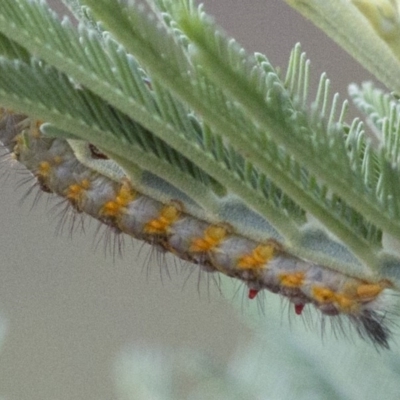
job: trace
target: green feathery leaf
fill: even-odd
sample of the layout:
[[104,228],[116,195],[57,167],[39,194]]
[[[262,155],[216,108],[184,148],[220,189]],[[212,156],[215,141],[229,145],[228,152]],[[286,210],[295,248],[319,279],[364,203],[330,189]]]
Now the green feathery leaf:
[[[352,198],[349,193],[359,192],[356,188],[361,187],[361,194],[365,191],[350,169],[340,122],[334,122],[333,114],[326,116],[314,112],[315,120],[310,128],[311,119],[302,107],[294,108],[297,104],[280,81],[273,68],[261,57],[248,61],[243,52],[233,41],[229,42],[209,24],[201,11],[187,18],[194,18],[196,26],[206,26],[206,45],[214,46],[208,59],[220,62],[219,67],[203,68],[198,61],[198,54],[191,45],[187,46],[188,38],[176,39],[177,29],[171,32],[154,22],[156,17],[150,18],[142,11],[121,5],[120,9],[111,13],[111,3],[105,0],[93,2],[88,0],[84,1],[122,44],[138,58],[148,71],[199,113],[210,126],[214,134],[220,135],[249,160],[288,195],[296,200],[300,206],[311,213],[361,258],[370,265],[379,263],[371,252],[371,243],[355,237],[352,227],[348,227],[349,220],[337,212],[336,201],[323,201],[315,194],[328,193],[312,175],[305,174],[314,187],[318,186],[318,190],[312,191],[309,184],[306,191],[299,180],[291,177],[287,166],[279,165],[277,154],[286,154],[288,147],[296,153],[301,152],[301,164],[308,165],[312,161],[316,176],[325,177],[321,170],[331,177],[331,171],[336,169],[341,173],[331,179],[339,187],[346,197]],[[383,225],[381,212],[375,198],[372,203],[368,197],[364,202],[351,199],[352,205],[379,226]],[[250,117],[251,113],[247,108],[245,113],[242,105],[251,97],[249,93],[254,94],[251,103],[262,117],[273,118],[273,125],[263,129],[259,129],[259,122]],[[232,96],[221,91],[220,87],[237,88],[242,77],[248,77],[252,86],[250,91],[243,90],[249,82],[244,82],[241,91],[242,98],[232,101]],[[399,234],[400,225],[389,216],[385,220],[385,228]],[[283,134],[280,140],[282,147],[278,146],[266,134],[269,130]],[[208,80],[207,73],[218,69],[225,74],[212,81]],[[324,85],[322,91],[322,112],[326,107],[327,89]],[[264,98],[260,100],[260,92],[264,87],[268,104],[260,108],[260,101],[264,104]],[[228,79],[230,68],[235,79]],[[326,127],[325,116],[332,124]],[[290,243],[297,242],[293,234]],[[357,222],[363,218],[358,212]],[[331,133],[326,137],[326,128]],[[321,161],[327,164],[321,168]],[[304,134],[311,131],[314,135]],[[312,140],[317,133],[317,140]],[[342,182],[347,175],[347,182]],[[291,145],[287,146],[286,138]],[[338,154],[331,157],[338,150]]]
[[[373,270],[381,270],[387,262],[382,247],[382,231],[400,238],[398,188],[398,168],[388,158],[388,151],[376,151],[365,139],[362,124],[355,120],[349,127],[344,121],[348,102],[340,105],[337,94],[330,100],[328,79],[322,75],[316,100],[308,105],[309,62],[298,45],[293,51],[286,77],[283,81],[264,55],[249,56],[233,41],[225,37],[202,11],[190,1],[158,0],[150,4],[158,13],[149,13],[142,8],[106,0],[85,0],[83,9],[77,0],[66,1],[75,13],[88,22],[77,29],[65,18],[62,23],[42,2],[4,0],[0,6],[0,31],[8,40],[41,59],[12,65],[2,60],[0,68],[7,76],[13,68],[23,68],[26,78],[12,86],[2,81],[0,100],[4,104],[54,124],[53,132],[81,138],[94,144],[135,176],[139,168],[165,180],[190,197],[194,214],[213,221],[224,220],[231,223],[239,233],[261,240],[266,229],[294,254],[343,271],[366,276]],[[252,227],[251,209],[264,217],[265,223],[260,229]],[[78,112],[72,108],[81,102],[84,106]],[[236,207],[245,214],[231,212]],[[339,240],[331,238],[328,232],[333,233]],[[369,267],[361,265],[352,254]],[[95,24],[93,14],[101,21]],[[42,98],[50,91],[48,99]]]

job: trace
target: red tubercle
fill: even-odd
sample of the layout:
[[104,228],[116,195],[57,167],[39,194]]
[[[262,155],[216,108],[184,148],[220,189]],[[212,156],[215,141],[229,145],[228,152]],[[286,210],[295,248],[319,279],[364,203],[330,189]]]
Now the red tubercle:
[[249,289],[248,296],[248,298],[252,300],[253,299],[256,297],[259,291],[260,290],[254,289]]
[[301,315],[305,305],[301,303],[297,303],[299,304],[295,304],[295,311],[296,315]]

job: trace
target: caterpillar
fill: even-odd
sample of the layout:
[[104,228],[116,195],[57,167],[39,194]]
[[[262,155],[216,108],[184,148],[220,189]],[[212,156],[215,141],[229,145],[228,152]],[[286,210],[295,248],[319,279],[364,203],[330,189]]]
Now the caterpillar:
[[[185,210],[185,205],[174,199],[164,203],[149,197],[136,190],[126,176],[117,181],[89,168],[78,160],[67,139],[45,137],[40,130],[41,122],[3,109],[0,116],[0,141],[13,158],[26,167],[35,178],[42,192],[58,194],[77,212],[90,215],[119,233],[123,233],[147,242],[165,252],[169,252],[184,260],[197,265],[208,273],[221,273],[241,281],[248,287],[248,297],[253,300],[261,290],[267,290],[288,299],[297,315],[301,315],[305,307],[314,307],[325,317],[340,321],[346,318],[362,338],[371,342],[377,347],[388,348],[391,331],[386,309],[391,285],[388,280],[370,281],[346,275],[323,266],[291,255],[276,239],[268,238],[263,242],[257,242],[237,234],[229,224],[221,223],[212,224],[194,217]],[[88,151],[93,158],[107,158],[94,145],[87,144]]]

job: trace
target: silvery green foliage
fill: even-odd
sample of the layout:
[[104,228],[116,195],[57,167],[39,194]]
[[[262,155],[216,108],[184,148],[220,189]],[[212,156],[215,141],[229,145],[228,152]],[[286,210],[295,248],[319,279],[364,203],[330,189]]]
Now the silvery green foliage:
[[400,66],[400,9],[398,0],[339,0],[335,1],[313,0],[284,0],[313,22],[342,47],[364,67],[374,75],[392,91],[400,92],[400,78],[398,73]]
[[[399,276],[398,241],[400,237],[398,99],[367,84],[350,87],[350,96],[367,117],[366,124],[359,120],[345,122],[347,102],[329,94],[329,80],[323,74],[316,99],[309,99],[309,63],[298,45],[293,50],[285,78],[281,76],[262,54],[249,55],[234,41],[226,37],[203,12],[188,0],[149,0],[153,13],[125,1],[97,0],[65,0],[80,22],[78,29],[66,19],[60,22],[43,1],[1,0],[0,5],[0,104],[48,122],[46,133],[93,142],[125,169],[140,190],[162,200],[166,195],[142,184],[143,171],[148,171],[178,189],[194,214],[200,217],[211,215],[228,217],[232,205],[255,211],[276,230],[277,236],[292,253],[346,273],[369,277],[378,274],[396,283]],[[212,380],[219,398],[274,398],[297,398],[356,399],[397,398],[399,365],[397,356],[371,353],[359,344],[320,344],[320,337],[300,343],[302,333],[283,333],[272,324],[275,313],[268,314],[268,339],[232,359],[228,371],[210,366],[203,358],[171,355],[155,361],[136,353],[145,378],[134,382],[131,374],[125,375],[132,388],[120,390],[145,398],[173,398],[173,374],[169,380],[159,371],[172,373],[171,360],[188,375]],[[393,52],[397,47],[383,46],[381,35],[363,35],[369,26],[349,0],[287,1],[303,11],[334,36],[353,27],[363,39],[357,46],[344,34],[335,38],[393,91],[400,92],[398,61]],[[238,219],[229,222],[242,234],[261,239],[263,232]],[[206,398],[200,383],[192,395],[193,399]],[[124,372],[132,369],[131,359],[124,358]],[[265,353],[259,364],[253,362],[262,349]],[[339,15],[342,10],[343,21],[327,18]],[[158,386],[145,380],[158,377]],[[350,386],[355,375],[357,385]]]
[[[125,169],[140,190],[163,201],[169,194],[147,188],[142,182],[143,170],[168,182],[194,215],[211,220],[225,219],[239,233],[257,240],[265,240],[266,232],[281,241],[292,254],[359,277],[370,277],[377,274],[395,281],[398,274],[398,256],[387,243],[400,238],[398,164],[386,155],[398,152],[398,141],[390,141],[390,146],[371,146],[361,121],[345,122],[347,103],[329,95],[329,80],[323,74],[316,99],[308,101],[309,63],[298,45],[293,50],[285,78],[281,77],[264,55],[249,55],[234,41],[226,37],[202,10],[189,1],[149,1],[153,12],[123,1],[66,1],[81,21],[77,29],[65,18],[61,23],[42,1],[4,0],[0,6],[0,22],[2,56],[0,64],[0,102],[6,106],[44,120],[53,125],[57,134],[89,141],[100,148]],[[260,228],[248,223],[248,217],[254,210],[266,223]],[[230,211],[238,207],[243,210],[242,216]]]

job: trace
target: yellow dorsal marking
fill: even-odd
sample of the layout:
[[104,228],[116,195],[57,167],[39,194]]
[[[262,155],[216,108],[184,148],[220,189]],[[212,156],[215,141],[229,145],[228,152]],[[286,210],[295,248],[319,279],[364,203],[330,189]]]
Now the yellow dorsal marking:
[[90,187],[90,180],[88,179],[83,179],[80,183],[76,183],[69,186],[66,191],[66,198],[71,201],[76,208],[80,209],[80,205],[84,199],[85,195],[85,193]]
[[359,306],[359,305],[355,299],[341,293],[335,295],[335,301],[339,307],[341,311],[347,313],[355,311]]
[[331,289],[324,287],[314,286],[312,290],[312,294],[314,299],[315,300],[319,303],[326,303],[333,302],[335,299],[335,294]]
[[322,304],[331,303],[335,303],[341,312],[348,313],[356,311],[360,306],[360,304],[372,301],[384,290],[386,286],[385,282],[369,284],[367,283],[362,283],[356,286],[354,284],[345,288],[343,292],[336,293],[332,290],[328,288],[315,286],[312,290],[312,295],[315,301]]
[[237,266],[242,269],[258,269],[262,268],[274,257],[276,248],[275,244],[266,244],[262,245],[259,245],[250,253],[243,256],[238,259]]
[[286,287],[290,287],[294,288],[299,287],[303,284],[304,280],[304,272],[298,271],[300,272],[287,273],[279,274],[279,278],[281,282],[282,285]]
[[204,232],[203,237],[193,239],[189,249],[190,252],[206,252],[211,250],[218,246],[228,235],[228,230],[226,226],[222,225],[210,225]]
[[47,161],[43,161],[39,163],[38,171],[37,174],[42,177],[45,178],[49,176],[51,169],[51,164]]
[[381,293],[384,288],[380,283],[375,283],[377,284],[362,284],[357,287],[357,292],[356,290],[357,296],[358,298],[363,301],[370,301],[374,299]]
[[132,188],[128,180],[124,180],[116,195],[115,199],[107,202],[103,206],[101,212],[102,215],[108,217],[117,217],[123,213],[126,208],[136,197],[136,192]]
[[338,307],[341,312],[347,313],[355,311],[359,306],[356,299],[352,296],[348,294],[340,293],[336,293],[330,289],[325,287],[321,287],[315,286],[312,291],[313,296],[315,301],[321,304],[326,304],[330,303],[334,304]]
[[160,235],[168,233],[170,226],[179,219],[181,211],[175,204],[171,204],[163,207],[158,217],[150,221],[145,225],[144,230],[145,233],[152,234]]
[[38,166],[37,175],[38,176],[42,178],[48,178],[52,169],[52,165],[58,165],[62,163],[63,159],[61,156],[55,156],[54,158],[49,161],[41,161]]

